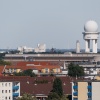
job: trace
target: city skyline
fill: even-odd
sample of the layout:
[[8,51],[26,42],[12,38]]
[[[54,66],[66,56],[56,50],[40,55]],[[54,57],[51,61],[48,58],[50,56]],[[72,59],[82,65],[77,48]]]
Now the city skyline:
[[[83,38],[82,32],[84,31],[84,24],[89,20],[95,20],[97,23],[99,27],[98,29],[100,32],[100,16],[99,12],[100,6],[99,7],[100,2],[99,0],[93,1],[87,0],[81,1],[79,0],[75,1],[69,0],[71,1],[66,0],[60,1],[62,0],[49,0],[51,1],[44,0],[40,1],[32,0],[28,1],[26,0],[16,1],[11,0],[7,1],[0,1],[0,32],[1,36],[0,43],[0,48],[3,49],[9,48],[9,49],[13,48],[13,49],[18,47],[19,46],[36,47],[38,43],[42,44],[45,43],[47,48],[51,48],[53,47],[59,49],[75,49],[76,47],[76,41],[79,40],[80,42],[80,47],[81,49],[85,49],[85,42]],[[98,47],[100,50],[100,38],[99,36],[98,43]]]

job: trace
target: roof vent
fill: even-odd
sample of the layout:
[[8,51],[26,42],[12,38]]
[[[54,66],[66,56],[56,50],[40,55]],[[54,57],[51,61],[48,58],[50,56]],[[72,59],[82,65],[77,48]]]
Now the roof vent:
[[27,81],[27,84],[29,84],[29,81]]

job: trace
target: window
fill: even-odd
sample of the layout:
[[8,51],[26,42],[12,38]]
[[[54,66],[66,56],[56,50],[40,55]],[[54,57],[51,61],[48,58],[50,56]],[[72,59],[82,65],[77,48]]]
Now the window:
[[5,93],[7,93],[7,90],[5,90]]
[[11,85],[9,82],[9,87]]
[[16,72],[16,69],[14,69],[14,72]]
[[9,100],[12,98],[10,97],[9,95]]
[[7,97],[5,97],[5,100],[7,100]]
[[93,64],[96,64],[96,62],[93,62]]
[[9,93],[11,93],[11,90],[9,90]]
[[57,67],[56,72],[59,72],[59,69]]
[[73,98],[73,100],[79,100],[77,98]]
[[2,90],[2,93],[4,93],[4,90]]
[[91,92],[91,89],[88,89],[88,92]]
[[89,94],[88,99],[91,99],[91,96]]
[[76,89],[75,87],[74,91],[78,91],[77,87]]
[[48,73],[48,68],[45,68],[45,72]]
[[97,65],[100,65],[100,62],[97,62]]
[[4,86],[3,82],[2,85],[3,86]]
[[7,86],[7,83],[5,83],[5,86]]
[[77,86],[79,84],[75,82],[74,81],[74,86]]
[[91,83],[89,81],[88,86],[91,86]]

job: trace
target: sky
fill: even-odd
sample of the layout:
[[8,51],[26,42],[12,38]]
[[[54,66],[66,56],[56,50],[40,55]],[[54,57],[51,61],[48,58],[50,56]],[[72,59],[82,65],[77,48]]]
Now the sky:
[[[59,49],[75,49],[76,47],[76,41],[79,40],[81,49],[84,49],[85,47],[85,41],[83,40],[83,36],[82,32],[84,31],[84,24],[89,20],[94,20],[98,23],[99,29],[98,29],[100,32],[100,0],[0,0],[0,48],[3,49],[15,49],[19,46],[24,46],[31,47],[35,48],[39,42],[39,44],[46,44],[46,47],[49,49],[53,47]],[[100,48],[100,39],[99,37],[98,44],[98,48]]]

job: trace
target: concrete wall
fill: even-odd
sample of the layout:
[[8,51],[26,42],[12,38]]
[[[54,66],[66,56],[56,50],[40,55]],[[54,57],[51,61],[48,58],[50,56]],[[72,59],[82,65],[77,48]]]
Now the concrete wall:
[[[47,68],[45,68],[41,70],[42,73],[46,73],[48,72],[49,74],[50,70]],[[47,72],[46,71],[47,69]]]
[[88,98],[87,94],[88,92],[87,88],[88,84],[87,82],[78,82],[78,100],[87,100]]
[[53,72],[56,73],[60,73],[60,68],[57,68],[53,69]]
[[92,100],[100,100],[100,82],[92,82]]
[[6,100],[7,97],[7,100],[13,100],[12,95],[13,92],[12,89],[13,91],[12,86],[12,82],[0,82],[0,100]]

